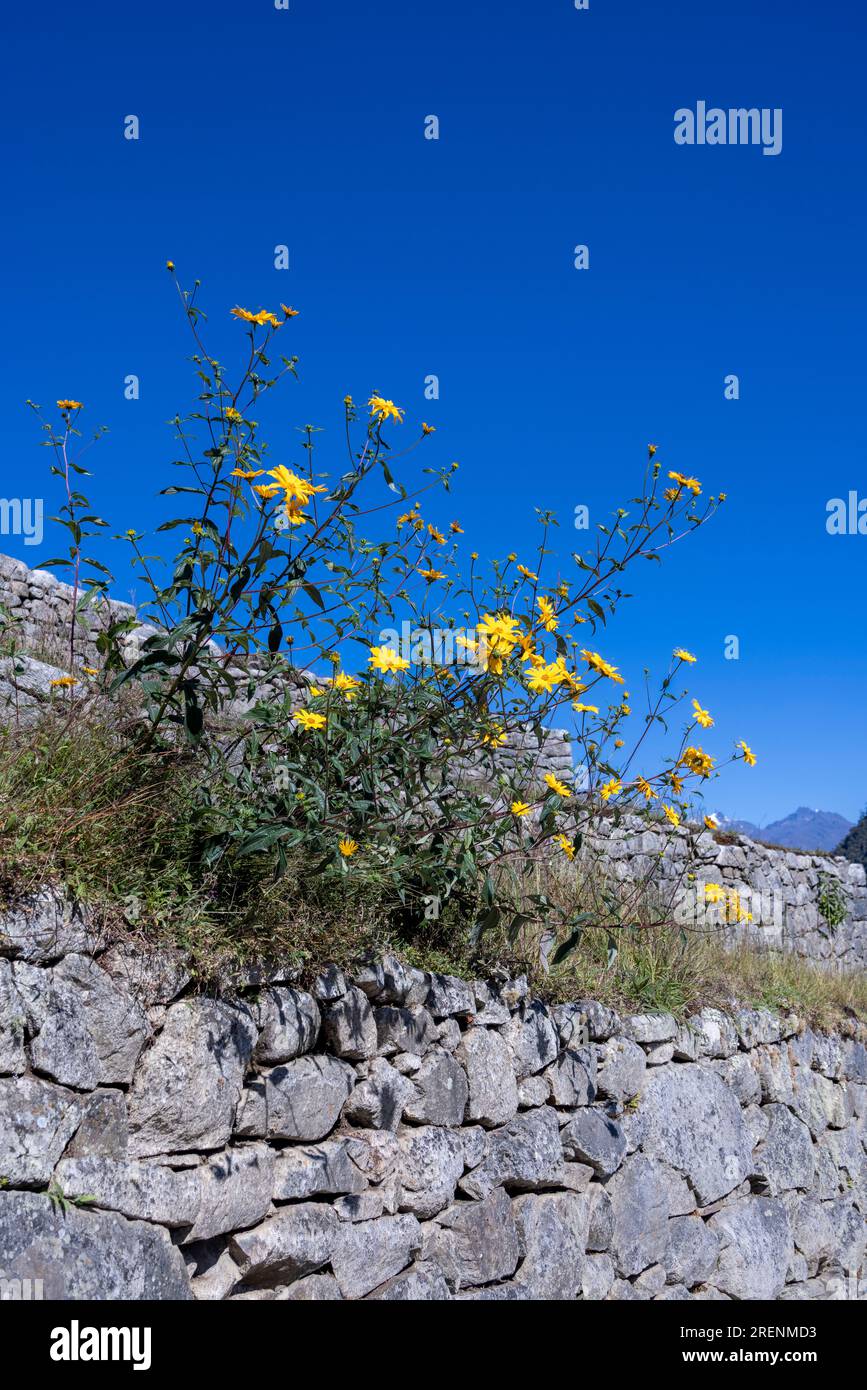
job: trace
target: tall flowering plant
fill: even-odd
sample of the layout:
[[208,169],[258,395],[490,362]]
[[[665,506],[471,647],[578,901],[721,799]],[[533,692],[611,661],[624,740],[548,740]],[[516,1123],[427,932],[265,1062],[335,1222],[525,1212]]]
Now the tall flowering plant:
[[[197,285],[187,292],[174,280],[193,337],[200,390],[197,410],[176,420],[179,477],[162,494],[184,500],[184,512],[157,529],[184,534],[170,561],[151,553],[135,528],[124,535],[150,595],[143,614],[157,629],[127,657],[128,624],[118,624],[101,638],[104,669],[114,691],[131,684],[140,692],[144,717],[137,736],[150,748],[187,742],[200,776],[205,864],[251,855],[267,856],[279,873],[291,861],[307,875],[366,875],[387,888],[414,921],[432,917],[452,899],[476,911],[475,937],[502,926],[513,936],[543,918],[562,958],[597,914],[580,910],[580,894],[564,907],[535,892],[517,912],[508,868],[552,857],[577,876],[585,840],[599,819],[634,811],[678,831],[690,798],[721,766],[703,744],[715,720],[697,699],[687,710],[679,743],[653,768],[644,765],[649,733],[687,699],[674,685],[696,657],[680,647],[641,717],[634,714],[624,675],[596,639],[623,597],[622,574],[638,559],[660,559],[663,550],[707,523],[725,495],[706,497],[697,478],[663,468],[655,445],[648,446],[640,492],[599,531],[592,552],[572,555],[568,573],[558,569],[549,542],[556,517],[539,510],[539,545],[525,563],[512,553],[486,570],[447,503],[458,464],[415,466],[414,454],[436,433],[426,422],[411,430],[403,409],[375,390],[362,406],[343,398],[344,458],[321,458],[316,428],[304,426],[296,449],[275,460],[256,423],[260,399],[296,370],[297,358],[280,352],[297,310],[231,310],[246,339],[244,362],[234,380],[206,346]],[[569,722],[584,781],[546,770],[539,754],[548,726]],[[77,584],[82,527],[102,525],[81,494],[68,492],[66,509]],[[754,763],[751,749],[740,742],[728,758]],[[68,430],[70,402],[58,403]]]

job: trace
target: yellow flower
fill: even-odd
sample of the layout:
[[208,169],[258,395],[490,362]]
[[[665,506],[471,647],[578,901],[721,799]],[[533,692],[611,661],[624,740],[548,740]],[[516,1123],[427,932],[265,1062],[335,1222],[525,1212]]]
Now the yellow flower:
[[259,484],[253,486],[253,491],[265,499],[270,499],[274,497],[279,493],[280,489],[276,484]]
[[314,494],[327,492],[327,488],[323,485],[315,485],[308,480],[302,478],[281,464],[268,472],[268,476],[275,479],[276,488],[283,490],[287,505],[296,502],[306,506]]
[[175,268],[174,262],[170,260],[166,260],[166,267],[169,272],[173,272]]
[[743,759],[746,764],[753,767],[756,763],[756,758],[749,746],[743,741],[739,741],[738,745],[743,751]]
[[612,796],[620,793],[623,790],[621,781],[616,777],[608,780],[600,789],[600,795],[603,800],[607,802]]
[[83,403],[70,399],[59,399],[57,403],[58,408],[64,411],[71,411],[83,408]]
[[622,748],[624,745],[624,739],[617,738],[614,743],[615,748]]
[[707,883],[705,886],[705,901],[713,904],[726,900],[726,893],[724,889],[721,885],[714,883]]
[[695,664],[696,658],[693,654],[682,648],[676,648],[673,653],[674,658],[689,664]]
[[71,688],[78,684],[77,679],[69,675],[64,676],[51,680],[50,687],[55,688]]
[[237,306],[230,311],[231,315],[251,324],[263,326],[267,323],[276,328],[281,327],[281,322],[269,311],[261,310],[254,314],[250,311]]
[[193,534],[199,537],[203,536],[205,533],[203,526],[198,522],[194,522],[192,528]]
[[446,537],[431,523],[427,523],[427,529],[429,534],[437,544],[442,545],[446,543]]
[[428,569],[419,569],[419,573],[429,582],[433,582],[446,579],[446,574],[434,568]]
[[290,306],[281,303],[280,307],[284,315],[284,319],[288,319],[299,315],[299,312]]
[[227,406],[224,412],[225,418],[232,423],[241,423],[243,419],[242,413],[232,406]]
[[692,700],[695,721],[703,728],[713,727],[714,721],[708,711],[702,708],[697,700]]
[[706,829],[712,831],[718,829],[718,823],[713,815],[705,815],[703,818],[703,822]]
[[534,581],[538,581],[538,575],[530,570],[522,564],[518,564],[517,569],[520,574],[527,579]]
[[387,674],[405,670],[409,668],[410,663],[395,650],[384,646],[370,648],[369,664],[371,668]]
[[377,416],[380,422],[384,422],[391,417],[398,423],[403,423],[403,411],[395,405],[392,400],[385,399],[374,392],[368,402],[372,416]]
[[357,842],[350,838],[344,838],[339,841],[338,848],[341,855],[345,858],[350,858],[357,853],[359,847]]
[[414,507],[411,511],[403,514],[397,518],[397,527],[400,528],[407,523],[414,523],[419,519],[419,515],[416,509]]
[[655,454],[658,450],[658,446],[655,444],[648,444],[648,456],[651,460]]
[[673,826],[676,827],[680,825],[680,815],[670,806],[664,804],[663,809],[664,813]]
[[[252,479],[263,475],[264,471],[260,469],[256,470],[245,470],[238,468],[232,470],[231,476],[241,478],[248,481]],[[274,494],[276,489],[271,490],[271,485],[267,485],[265,490]]]
[[97,668],[87,667],[82,667],[83,673],[89,676],[96,676],[100,674]]
[[683,778],[673,771],[667,774],[667,778],[673,790],[676,794],[680,794],[683,788]]
[[702,777],[706,778],[714,766],[714,760],[712,756],[705,753],[702,749],[691,746],[685,749],[679,762],[688,768],[693,773]]
[[435,432],[435,427],[430,426],[424,422],[422,424],[422,431],[424,435],[428,435]]
[[593,670],[619,684],[624,684],[624,680],[616,668],[601,657],[598,653],[584,649],[580,654],[585,661]]
[[564,797],[568,797],[572,795],[571,789],[561,781],[552,773],[546,773],[543,779],[546,785],[559,796]]
[[599,707],[590,704],[586,704],[576,701],[572,702],[572,708],[577,712],[599,714]]
[[551,600],[545,596],[542,595],[537,597],[537,603],[540,613],[540,619],[542,627],[547,631],[552,633],[557,630],[558,623]]
[[637,789],[648,801],[655,798],[657,794],[654,790],[649,781],[642,776],[637,776],[635,785]]
[[516,800],[511,803],[511,813],[520,818],[528,814],[531,808],[529,804],[520,800]]
[[695,477],[688,477],[678,472],[670,471],[668,474],[669,479],[679,484],[680,487],[685,487],[697,497],[701,492],[701,484]]
[[464,530],[457,521],[450,521],[450,531],[454,534],[464,534]]
[[538,665],[534,662],[527,681],[528,688],[535,693],[550,693],[555,685],[559,683],[560,679],[559,669],[556,663]]
[[721,504],[727,500],[727,494],[721,491],[718,496],[718,500]]
[[357,680],[341,671],[333,680],[334,687],[344,694],[345,698],[349,702],[353,700],[357,692],[361,687],[361,683]]
[[574,860],[575,852],[575,848],[573,843],[566,834],[561,833],[555,837],[556,841],[560,848],[570,861]]
[[477,629],[488,652],[497,657],[509,656],[521,639],[520,625],[516,619],[506,614],[494,615],[485,613]]
[[326,724],[326,715],[306,710],[300,710],[293,716],[295,721],[305,730],[320,730],[324,728]]
[[507,737],[501,724],[496,724],[482,736],[482,744],[494,748],[499,747],[506,743]]

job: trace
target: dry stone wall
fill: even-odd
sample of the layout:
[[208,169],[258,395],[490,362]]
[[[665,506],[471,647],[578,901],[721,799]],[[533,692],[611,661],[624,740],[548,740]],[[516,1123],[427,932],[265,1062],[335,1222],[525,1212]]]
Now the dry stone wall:
[[703,1012],[681,1024],[665,1013],[623,1017],[588,999],[551,1008],[530,997],[523,979],[465,980],[420,972],[390,957],[346,972],[330,966],[307,989],[278,965],[210,997],[194,991],[184,956],[166,950],[150,954],[101,939],[88,921],[47,891],[0,918],[0,1277],[7,1298],[26,1284],[51,1299],[282,1300],[820,1300],[867,1296],[863,1275],[867,1197],[867,1048],[861,1032],[829,1037],[763,1011]]

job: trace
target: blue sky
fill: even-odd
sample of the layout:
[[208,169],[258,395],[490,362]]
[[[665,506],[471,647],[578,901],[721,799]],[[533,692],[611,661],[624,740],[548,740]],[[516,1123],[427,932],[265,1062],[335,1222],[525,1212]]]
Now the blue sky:
[[[691,686],[717,718],[711,750],[745,736],[759,755],[758,767],[725,772],[708,799],[727,814],[767,822],[803,803],[857,817],[866,802],[864,587],[867,536],[828,536],[827,499],[867,490],[864,462],[865,16],[856,2],[818,7],[800,0],[696,6],[561,0],[444,0],[440,4],[291,0],[288,12],[267,3],[90,4],[78,13],[53,1],[9,16],[3,93],[7,214],[2,228],[7,352],[0,390],[6,430],[1,495],[52,495],[34,421],[22,402],[71,395],[87,403],[86,423],[111,429],[93,456],[96,507],[119,529],[160,521],[173,446],[167,419],[192,404],[189,346],[164,263],[171,256],[185,284],[199,276],[220,356],[239,338],[228,308],[293,303],[303,312],[290,328],[302,371],[271,417],[275,460],[297,460],[295,426],[321,425],[322,467],[340,446],[343,395],[380,390],[435,427],[436,461],[461,460],[453,510],[482,554],[526,553],[535,537],[534,505],[560,513],[566,551],[575,504],[587,503],[596,522],[634,492],[651,439],[666,462],[730,496],[725,511],[657,568],[645,565],[628,586],[635,594],[599,645],[636,683],[645,664],[660,672],[677,643],[699,655]],[[673,112],[701,101],[724,107],[783,108],[783,149],[773,158],[754,146],[676,146]],[[0,537],[0,547],[33,563],[40,558],[17,537]],[[590,270],[574,270],[573,246],[590,246]],[[290,270],[273,269],[275,244],[290,246]],[[141,399],[124,401],[126,374],[140,376]],[[725,374],[739,375],[740,400],[724,400]],[[125,115],[140,117],[140,140],[123,139]],[[440,400],[424,401],[425,376],[439,376]],[[422,138],[426,115],[439,116],[440,140]],[[740,637],[740,660],[723,659],[726,635]],[[119,568],[119,597],[134,582]]]

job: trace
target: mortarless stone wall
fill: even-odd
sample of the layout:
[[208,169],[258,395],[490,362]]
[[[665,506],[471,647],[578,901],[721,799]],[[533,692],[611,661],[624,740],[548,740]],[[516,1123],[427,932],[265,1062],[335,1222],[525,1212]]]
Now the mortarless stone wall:
[[471,981],[422,973],[390,958],[346,974],[333,966],[306,988],[279,966],[226,986],[219,998],[194,993],[185,959],[178,951],[150,954],[101,939],[86,918],[46,892],[0,917],[0,1273],[7,1298],[27,1279],[48,1299],[487,1300],[790,1300],[862,1297],[867,1193],[867,1047],[856,1025],[848,1037],[813,1034],[800,1020],[759,1011],[704,1012],[680,1024],[667,1014],[625,1017],[586,999],[551,1009],[530,997],[522,979]]

